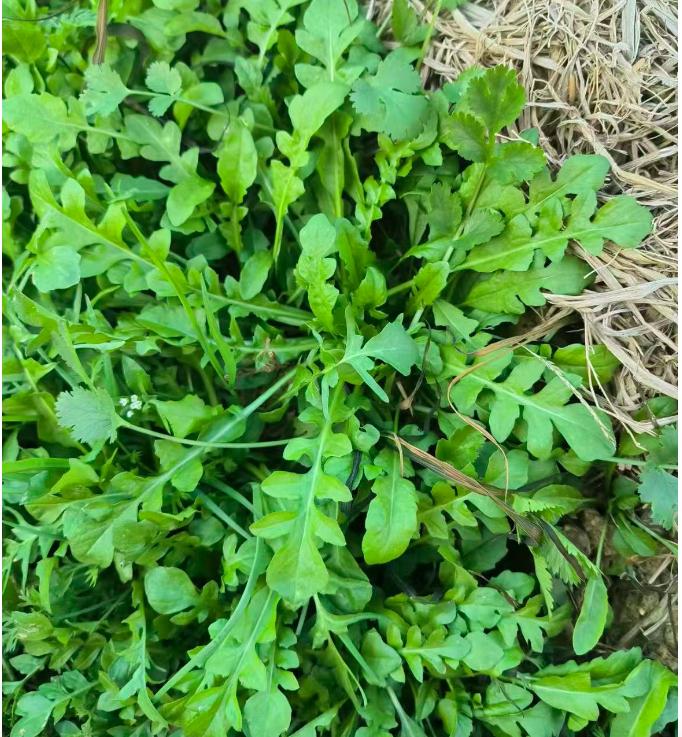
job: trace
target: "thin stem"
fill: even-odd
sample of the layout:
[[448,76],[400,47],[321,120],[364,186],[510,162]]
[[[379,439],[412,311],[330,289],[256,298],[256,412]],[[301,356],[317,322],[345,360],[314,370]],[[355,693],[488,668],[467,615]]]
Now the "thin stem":
[[408,332],[416,326],[420,319],[424,311],[423,307],[416,310],[416,311],[412,319],[408,328]]
[[253,536],[243,528],[235,521],[220,507],[205,494],[201,492],[196,496],[212,513],[237,533],[246,539],[251,539]]
[[635,516],[631,515],[628,520],[646,532],[655,540],[661,544],[673,553],[677,555],[678,546],[670,541],[662,537],[642,522]]
[[263,448],[276,447],[285,445],[292,439],[285,439],[268,441],[227,443],[217,442],[212,442],[175,437],[133,424],[121,419],[121,426],[148,436],[184,445],[206,448],[240,449]]
[[431,18],[428,27],[427,34],[422,45],[419,59],[417,63],[417,70],[420,70],[432,39],[436,21],[441,10],[442,0],[436,0],[435,6],[431,13]]
[[308,599],[305,603],[301,611],[295,632],[297,639],[301,635],[307,615],[310,599]]
[[245,497],[240,493],[228,485],[221,481],[212,479],[206,481],[207,484],[218,490],[239,503],[247,509],[253,515],[255,511],[254,505]]
[[129,213],[127,207],[123,207],[123,213],[128,226],[140,245],[149,255],[156,269],[161,272],[173,289],[193,327],[198,341],[200,345],[214,369],[218,377],[222,380],[222,370],[214,354],[198,321],[195,313],[188,301],[181,285],[177,283],[172,271],[168,269],[166,262],[163,258],[159,258]]
[[608,530],[608,516],[604,520],[598,544],[595,561],[595,565],[599,568],[601,567],[601,564],[605,542]]
[[[217,110],[203,105],[183,97],[173,97],[172,104],[178,102],[183,103],[202,111],[212,114],[227,114],[222,110]],[[148,91],[133,89],[129,89],[128,91],[130,95],[155,98],[162,97],[167,97],[167,95]]]
[[414,277],[407,281],[397,285],[387,290],[387,297],[391,298],[390,297],[409,289],[413,286],[414,282]]
[[[609,463],[613,463],[621,465],[639,467],[649,465],[650,462],[645,459],[639,459],[620,457],[612,457],[603,460]],[[676,470],[679,466],[676,464],[656,464],[657,467],[669,470]]]

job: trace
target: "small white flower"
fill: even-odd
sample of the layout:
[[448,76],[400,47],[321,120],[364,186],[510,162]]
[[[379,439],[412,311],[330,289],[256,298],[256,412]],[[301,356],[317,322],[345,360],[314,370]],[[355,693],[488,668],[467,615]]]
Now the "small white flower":
[[134,412],[132,410],[128,410],[125,414],[126,417],[129,418],[133,417]]
[[121,397],[118,401],[119,405],[123,407],[127,406],[129,402],[129,399],[126,397]]

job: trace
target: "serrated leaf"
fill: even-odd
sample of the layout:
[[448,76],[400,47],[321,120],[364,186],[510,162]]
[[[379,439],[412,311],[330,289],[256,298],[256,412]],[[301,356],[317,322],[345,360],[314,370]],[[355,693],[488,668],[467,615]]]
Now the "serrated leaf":
[[76,386],[72,391],[59,393],[55,407],[60,425],[68,430],[74,439],[94,446],[107,441],[111,442],[115,441],[117,428],[121,422],[115,411],[114,403],[108,393],[103,389],[84,389]]
[[654,522],[668,529],[672,529],[677,514],[678,504],[678,479],[666,470],[652,465],[643,467],[640,477],[640,481],[637,491],[642,501],[651,505],[651,512]]
[[416,136],[422,124],[422,119],[427,109],[426,97],[418,93],[420,89],[419,76],[410,62],[412,56],[404,49],[398,49],[392,52],[379,63],[376,73],[359,80],[352,87],[351,98],[354,107],[361,117],[362,125],[366,130],[382,132],[397,140]]
[[523,87],[518,83],[514,70],[501,65],[486,70],[483,74],[474,78],[469,82],[457,107],[470,112],[481,120],[490,133],[497,133],[507,126],[512,124],[519,116],[525,103],[525,93]]
[[150,90],[172,96],[178,95],[182,87],[182,80],[179,72],[164,61],[155,61],[149,66],[145,80],[147,86]]
[[88,115],[106,115],[115,111],[129,93],[128,88],[123,83],[118,73],[105,63],[100,65],[89,65],[85,73],[86,88],[81,97]]
[[520,141],[514,141],[496,145],[487,169],[488,175],[493,179],[503,184],[516,184],[530,180],[545,167],[545,156],[541,149],[526,142]]
[[462,112],[457,112],[441,121],[441,140],[451,149],[455,151],[464,158],[474,162],[484,162],[488,158],[491,148],[484,125],[473,115]]

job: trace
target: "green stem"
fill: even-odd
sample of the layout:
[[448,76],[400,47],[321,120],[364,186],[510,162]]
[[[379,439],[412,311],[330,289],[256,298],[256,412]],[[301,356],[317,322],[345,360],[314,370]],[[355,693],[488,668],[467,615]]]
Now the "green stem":
[[595,565],[599,568],[601,567],[601,562],[608,529],[608,517],[605,517],[603,523],[602,529],[601,531],[597,549],[595,561]]
[[66,470],[70,468],[70,463],[68,458],[44,458],[39,457],[35,458],[27,458],[11,461],[4,461],[2,464],[2,474],[27,472],[28,471],[39,471],[51,469],[61,469]]
[[[211,114],[225,114],[224,111],[211,108],[183,97],[173,97],[172,104],[178,102],[183,103],[202,111]],[[133,89],[128,89],[128,93],[131,95],[154,98],[163,97],[167,97],[167,95],[148,91]]]
[[[461,223],[460,224],[454,238],[455,241],[460,238],[469,219],[477,201],[484,183],[486,175],[486,166],[483,165],[479,174],[474,192]],[[450,259],[454,250],[454,243],[447,250],[443,259],[444,261],[449,262]]]
[[677,555],[678,546],[670,541],[663,538],[642,522],[635,516],[633,514],[627,518],[634,524],[651,536],[655,540],[661,544],[673,553]]
[[197,497],[212,513],[237,533],[246,539],[251,539],[253,536],[245,530],[236,522],[220,507],[205,494],[200,492]]
[[233,241],[232,245],[236,252],[240,253],[243,247],[241,233],[241,228],[238,215],[239,205],[235,203],[232,203],[232,207],[230,215],[230,223]]
[[397,285],[387,290],[387,297],[391,297],[409,289],[413,286],[414,282],[414,277],[407,281]]
[[254,505],[244,496],[228,485],[221,481],[213,479],[208,479],[206,483],[239,503],[243,506],[253,515],[255,510]]
[[210,449],[214,448],[235,449],[267,448],[285,445],[292,439],[285,439],[268,441],[252,442],[237,442],[233,443],[211,442],[176,437],[139,426],[119,418],[121,426],[136,432],[152,437],[184,445]]
[[197,361],[195,367],[200,376],[208,397],[209,404],[214,407],[220,405],[213,384],[213,383],[199,361]]
[[156,269],[162,273],[175,292],[195,331],[198,341],[219,378],[224,381],[222,368],[218,362],[212,349],[196,317],[194,310],[187,300],[181,285],[177,283],[174,275],[164,260],[158,257],[130,215],[126,207],[123,207],[123,213],[129,228],[139,243],[149,255]]
[[408,333],[416,326],[420,319],[424,311],[424,308],[418,308],[414,314],[408,328]]
[[[651,462],[644,459],[638,459],[622,457],[611,457],[603,460],[605,462],[628,466],[639,467],[650,465]],[[659,468],[670,470],[676,470],[679,466],[676,464],[654,464]]]
[[435,6],[431,14],[431,18],[428,27],[427,34],[422,45],[419,59],[417,63],[417,70],[419,71],[423,65],[423,61],[430,45],[434,30],[436,21],[441,10],[442,0],[436,0]]

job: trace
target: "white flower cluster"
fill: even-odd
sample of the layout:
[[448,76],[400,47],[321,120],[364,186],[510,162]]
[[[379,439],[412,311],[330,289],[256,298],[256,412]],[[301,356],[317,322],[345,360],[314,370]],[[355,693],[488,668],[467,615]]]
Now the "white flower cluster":
[[129,397],[121,397],[118,402],[122,408],[128,408],[124,415],[128,418],[132,417],[135,411],[142,409],[143,404],[138,395],[134,394]]

